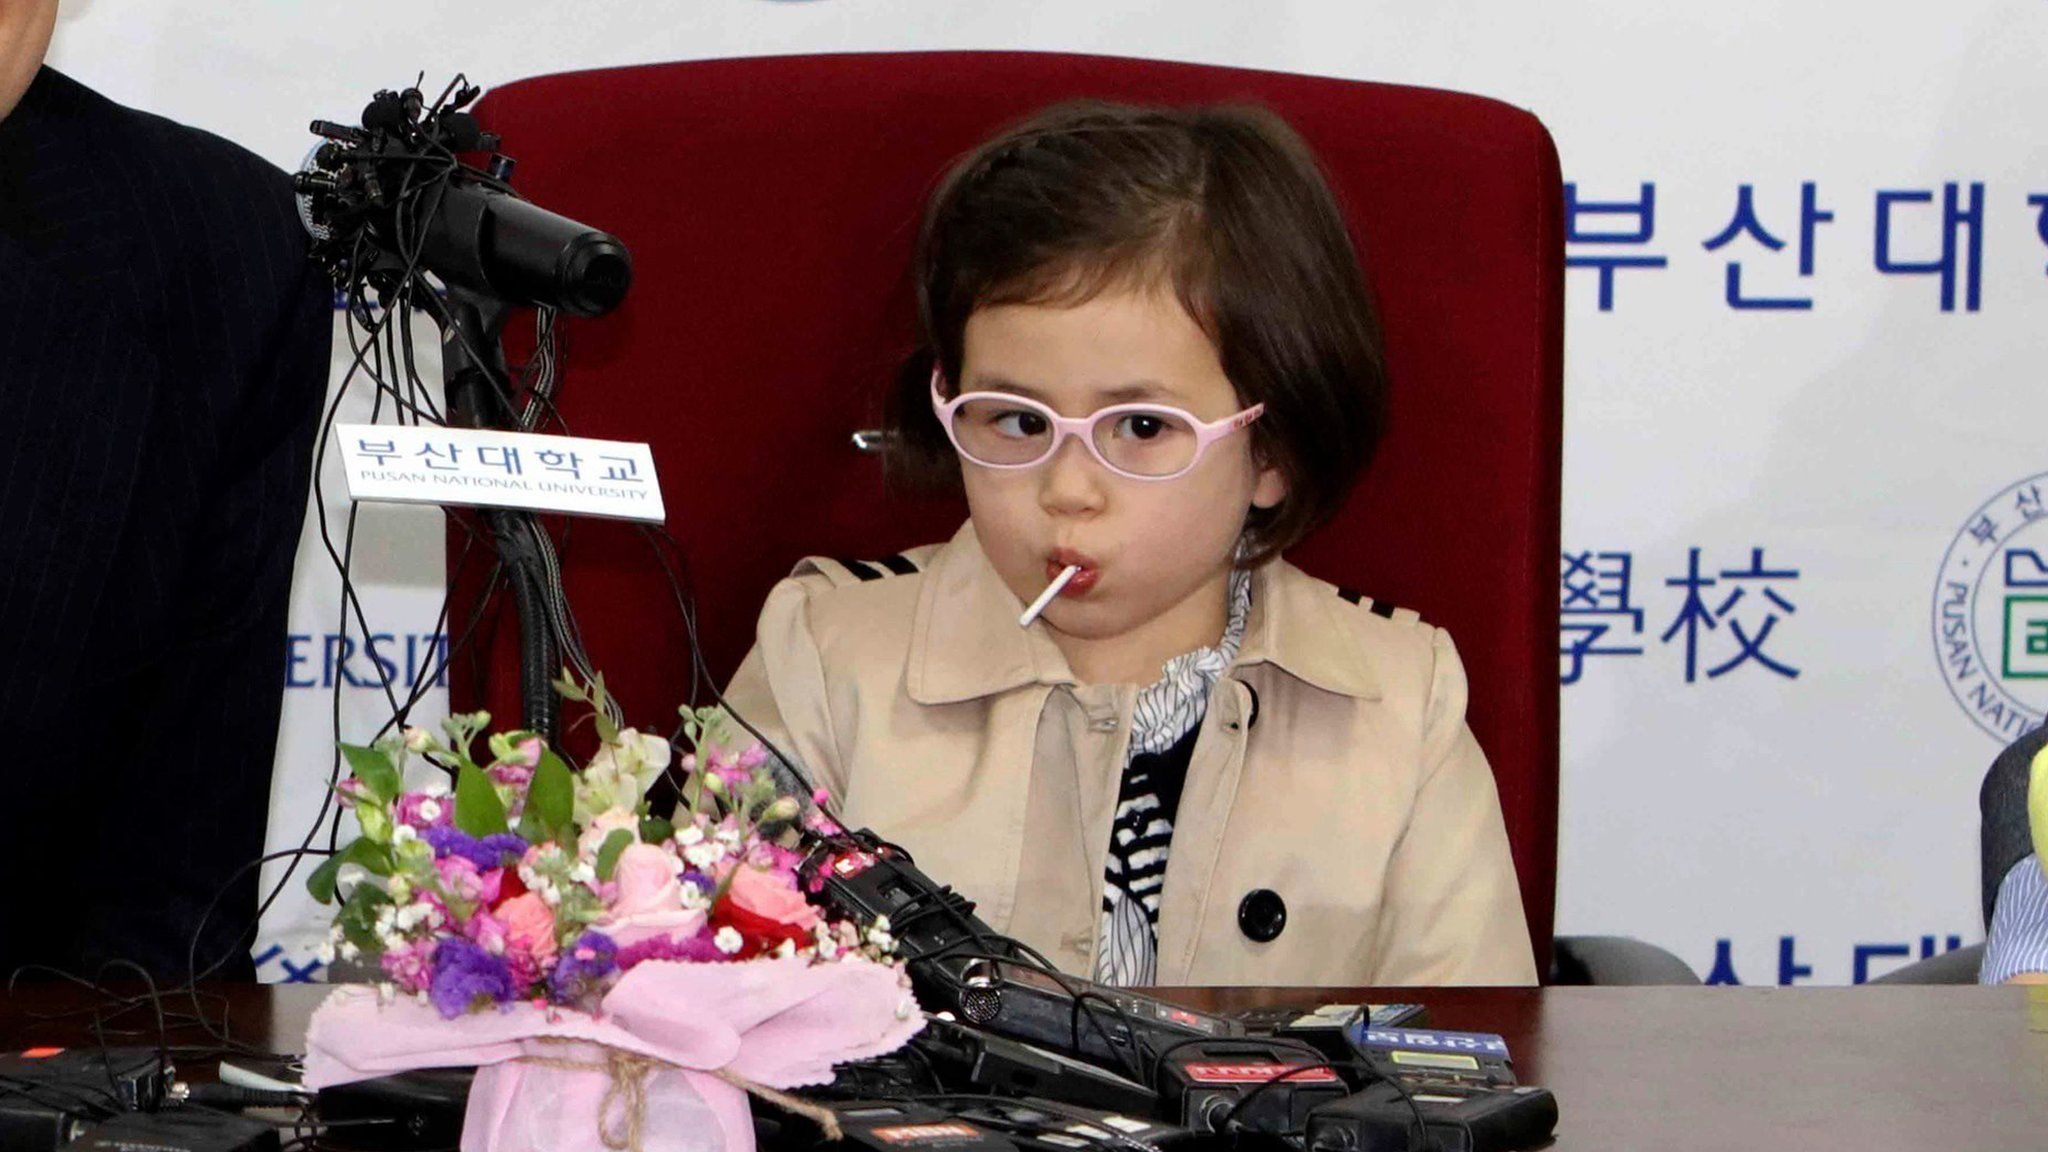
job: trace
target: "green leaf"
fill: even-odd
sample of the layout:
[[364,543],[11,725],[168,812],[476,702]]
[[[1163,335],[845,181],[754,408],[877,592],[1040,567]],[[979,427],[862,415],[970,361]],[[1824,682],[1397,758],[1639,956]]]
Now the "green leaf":
[[636,842],[633,830],[621,828],[611,832],[601,845],[596,862],[596,872],[600,881],[610,882],[619,858],[625,849]]
[[574,777],[566,762],[551,749],[543,749],[529,786],[526,811],[537,813],[542,826],[552,839],[565,840],[573,833]]
[[566,699],[582,702],[588,702],[588,696],[582,687],[577,684],[565,666],[553,683],[553,687],[558,694]]
[[337,917],[337,923],[342,927],[345,938],[362,950],[367,957],[374,957],[383,951],[375,932],[375,921],[378,908],[390,903],[389,896],[376,886],[365,884],[356,888]]
[[619,729],[606,712],[600,710],[593,713],[592,718],[598,735],[601,741],[606,744],[617,744],[619,736]]
[[338,874],[345,861],[343,853],[338,852],[331,855],[307,877],[306,885],[309,892],[319,904],[332,904],[335,899]]
[[458,771],[454,820],[458,829],[472,836],[481,837],[509,831],[505,807],[484,771],[471,764],[464,764]]
[[336,899],[338,875],[344,865],[354,863],[377,875],[388,876],[395,870],[388,847],[373,842],[367,838],[358,838],[323,862],[307,879],[308,890],[319,903],[330,904]]
[[398,795],[401,788],[399,770],[383,751],[373,748],[344,744],[339,746],[350,767],[353,775],[363,783],[369,794],[380,802],[389,805]]
[[354,917],[344,917],[337,920],[343,931],[344,938],[361,950],[365,958],[373,958],[382,954],[382,947],[375,934],[373,925]]
[[650,816],[642,819],[639,826],[640,839],[643,842],[657,845],[671,838],[674,832],[672,823],[666,819]]
[[392,837],[393,826],[390,810],[383,805],[365,802],[357,805],[354,810],[365,837],[377,843],[388,843]]
[[376,843],[363,839],[356,842],[349,847],[347,854],[351,861],[362,865],[371,873],[380,876],[391,876],[396,869],[391,849],[388,845]]

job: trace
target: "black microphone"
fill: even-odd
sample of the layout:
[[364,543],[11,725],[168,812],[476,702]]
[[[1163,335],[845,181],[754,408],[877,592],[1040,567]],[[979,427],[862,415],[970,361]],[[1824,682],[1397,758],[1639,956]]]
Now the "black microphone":
[[[616,237],[520,199],[510,188],[511,159],[497,153],[498,136],[484,132],[465,108],[482,90],[461,85],[429,107],[417,89],[379,92],[364,110],[360,127],[315,120],[310,128],[326,140],[314,149],[294,179],[302,222],[315,240],[314,255],[344,284],[359,279],[387,286],[409,270],[431,272],[445,283],[507,304],[545,306],[588,318],[603,315],[620,304],[633,279],[630,253]],[[493,152],[488,170],[461,162],[459,153]]]
[[459,180],[446,185],[430,208],[420,250],[420,264],[447,282],[511,303],[544,304],[578,316],[595,317],[609,312],[621,302],[633,278],[629,251],[613,236],[542,208],[505,191]]

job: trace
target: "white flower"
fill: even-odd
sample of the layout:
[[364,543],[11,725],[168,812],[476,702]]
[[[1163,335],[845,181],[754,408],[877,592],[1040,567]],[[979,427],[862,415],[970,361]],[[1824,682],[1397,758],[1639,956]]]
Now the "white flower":
[[786,958],[794,955],[796,950],[793,940],[784,939],[773,952],[777,958]]
[[403,733],[404,745],[409,752],[416,753],[423,753],[433,744],[433,737],[426,729],[415,726],[407,726]]
[[339,958],[352,962],[360,957],[360,949],[353,942],[344,941],[338,950]]
[[366,868],[354,862],[350,862],[342,865],[336,872],[335,881],[337,893],[344,901],[369,874]]
[[329,938],[323,940],[315,951],[316,958],[323,965],[333,965],[337,954],[337,949],[333,940]]
[[680,904],[686,910],[698,910],[708,907],[709,899],[699,886],[694,881],[683,881],[680,885]]
[[412,790],[425,796],[437,798],[442,798],[451,794],[451,786],[446,776],[437,772],[430,776],[417,788]]
[[686,847],[701,843],[705,838],[702,828],[690,823],[677,831],[674,837],[677,843]]
[[402,874],[390,876],[384,883],[385,892],[395,902],[403,902],[409,899],[411,892],[410,881]]
[[743,839],[742,833],[737,828],[722,828],[714,834],[714,840],[730,849],[736,850],[741,844]]
[[888,915],[877,915],[872,922],[872,928],[876,931],[886,933],[891,930],[891,923]]
[[419,818],[429,823],[437,822],[442,815],[443,809],[437,799],[423,799],[416,808]]
[[715,842],[705,842],[690,846],[684,850],[684,857],[692,865],[700,870],[709,868],[726,855],[725,847]]
[[836,958],[839,952],[839,945],[828,935],[821,935],[817,941],[817,951],[820,958],[826,960],[832,960]]
[[595,885],[597,881],[597,875],[594,867],[589,861],[580,861],[568,871],[568,880],[586,885]]
[[394,847],[418,840],[419,838],[417,830],[408,824],[398,824],[392,829],[391,842]]
[[374,919],[374,924],[377,931],[386,933],[396,925],[399,909],[391,905],[384,905],[378,909]]
[[736,954],[743,946],[744,942],[740,933],[729,925],[719,929],[714,938],[714,945],[722,952],[729,954]]
[[633,809],[668,766],[672,758],[672,751],[666,739],[629,728],[620,731],[616,741],[600,748],[576,779],[574,813],[578,823],[586,823],[597,814],[615,808]]

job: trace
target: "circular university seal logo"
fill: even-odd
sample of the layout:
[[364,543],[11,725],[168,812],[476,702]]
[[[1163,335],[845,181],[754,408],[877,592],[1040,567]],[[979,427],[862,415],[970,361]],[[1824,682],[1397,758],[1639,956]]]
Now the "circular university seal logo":
[[2048,710],[2048,503],[2048,472],[2014,483],[1975,510],[1947,548],[1932,603],[1932,633],[1936,657],[1951,695],[1984,731],[2006,744],[2042,723]]

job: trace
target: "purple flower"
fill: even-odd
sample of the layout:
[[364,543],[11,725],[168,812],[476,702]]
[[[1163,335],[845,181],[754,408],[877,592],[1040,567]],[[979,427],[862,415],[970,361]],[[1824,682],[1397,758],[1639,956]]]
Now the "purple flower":
[[623,971],[650,960],[661,960],[700,963],[730,961],[731,956],[717,948],[711,928],[707,927],[688,937],[656,936],[625,947],[618,953],[618,967]]
[[422,830],[421,836],[433,849],[437,859],[456,856],[469,860],[481,871],[514,865],[523,857],[529,845],[523,838],[511,833],[497,833],[479,839],[452,827],[437,825]]
[[429,997],[444,1018],[453,1019],[481,1005],[506,1003],[518,998],[519,990],[507,963],[469,940],[451,937],[441,939],[434,948]]
[[576,941],[561,952],[549,980],[551,997],[557,1003],[571,1003],[594,991],[597,982],[618,968],[618,950],[616,943],[609,936],[593,930],[584,932]]

